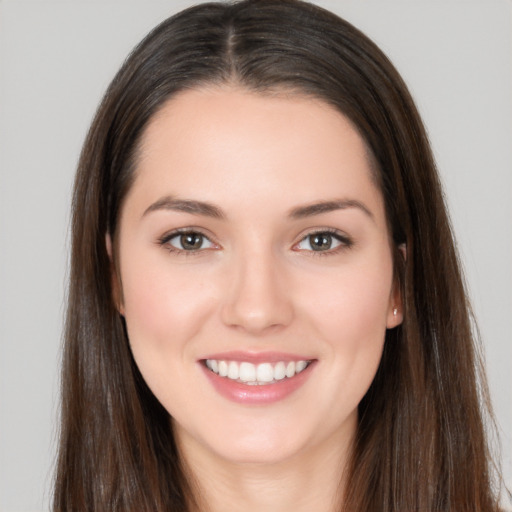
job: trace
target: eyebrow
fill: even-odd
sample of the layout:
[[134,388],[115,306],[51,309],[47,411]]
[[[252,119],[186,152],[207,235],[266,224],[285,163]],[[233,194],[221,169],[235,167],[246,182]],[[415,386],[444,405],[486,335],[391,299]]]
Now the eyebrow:
[[225,219],[226,216],[221,209],[211,203],[194,200],[180,199],[170,196],[166,196],[151,204],[144,212],[142,216],[143,217],[152,212],[160,210],[169,210],[188,213],[195,215],[200,215],[220,219]]
[[[210,203],[196,200],[180,199],[170,196],[166,196],[151,204],[144,212],[142,216],[143,217],[152,212],[162,210],[169,210],[210,217],[222,220],[226,219],[225,213],[218,207]],[[360,210],[374,221],[373,213],[361,201],[350,199],[335,200],[323,201],[293,208],[288,215],[291,219],[301,219],[334,211],[355,208]]]
[[294,208],[290,211],[289,216],[294,219],[299,219],[331,212],[333,211],[354,208],[359,209],[371,219],[374,220],[374,216],[368,207],[363,203],[357,200],[349,199],[342,199],[338,200],[323,201],[307,205]]

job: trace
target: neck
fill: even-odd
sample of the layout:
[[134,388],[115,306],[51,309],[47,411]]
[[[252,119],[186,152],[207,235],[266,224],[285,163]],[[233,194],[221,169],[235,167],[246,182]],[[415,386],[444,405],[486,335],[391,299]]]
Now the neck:
[[197,505],[190,508],[195,512],[260,512],[262,510],[271,510],[275,512],[312,512],[332,512],[340,509],[344,484],[344,473],[352,440],[335,433],[335,438],[281,461],[251,463],[247,462],[236,462],[220,458],[198,446],[190,445],[190,439],[179,439],[180,450],[195,490]]

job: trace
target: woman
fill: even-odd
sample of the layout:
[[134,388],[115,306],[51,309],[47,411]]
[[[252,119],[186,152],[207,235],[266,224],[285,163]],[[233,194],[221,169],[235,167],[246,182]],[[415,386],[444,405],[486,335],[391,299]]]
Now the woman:
[[481,408],[488,403],[472,333],[465,293],[442,194],[425,132],[405,85],[384,55],[360,31],[326,11],[295,0],[255,0],[231,4],[206,4],[186,10],[161,24],[134,50],[108,89],[86,140],[75,183],[72,261],[64,361],[62,430],[54,510],[204,510],[427,511],[497,510]]

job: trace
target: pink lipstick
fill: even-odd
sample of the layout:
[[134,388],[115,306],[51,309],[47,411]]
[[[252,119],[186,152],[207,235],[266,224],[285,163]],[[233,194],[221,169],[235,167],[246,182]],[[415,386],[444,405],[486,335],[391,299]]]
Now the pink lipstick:
[[245,404],[269,404],[284,399],[302,386],[308,379],[312,371],[315,361],[304,357],[281,353],[254,353],[231,352],[212,355],[200,361],[202,369],[208,379],[218,393],[232,401]]

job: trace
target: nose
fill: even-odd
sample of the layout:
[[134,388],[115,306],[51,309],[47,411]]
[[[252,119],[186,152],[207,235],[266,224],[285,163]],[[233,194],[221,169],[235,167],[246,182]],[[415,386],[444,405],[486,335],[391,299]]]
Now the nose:
[[230,266],[228,290],[222,309],[222,320],[226,325],[240,329],[252,335],[260,335],[282,329],[291,323],[294,315],[292,298],[285,273],[275,257],[270,253],[259,251],[255,253],[242,255]]

